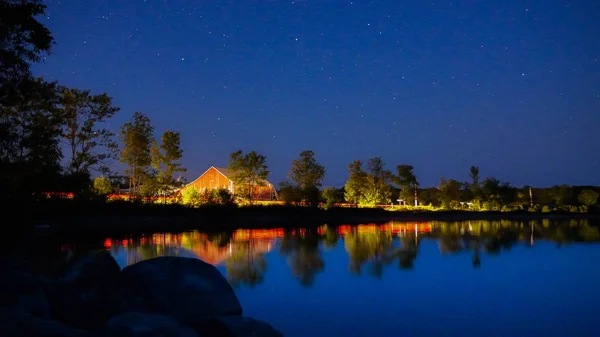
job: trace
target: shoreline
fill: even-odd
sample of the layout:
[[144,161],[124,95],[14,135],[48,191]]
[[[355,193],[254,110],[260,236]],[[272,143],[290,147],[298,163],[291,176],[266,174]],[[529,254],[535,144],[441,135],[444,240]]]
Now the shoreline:
[[501,220],[530,221],[546,219],[553,220],[588,220],[600,223],[600,214],[586,213],[542,213],[520,212],[481,212],[447,211],[397,212],[372,209],[336,209],[327,211],[315,209],[292,208],[278,209],[237,208],[235,209],[215,209],[204,212],[197,210],[183,214],[141,214],[96,214],[52,217],[44,221],[37,221],[36,231],[60,236],[121,235],[155,232],[182,232],[194,230],[201,230],[207,232],[217,232],[235,230],[240,228],[251,229],[274,228],[315,228],[326,224],[334,226],[343,225],[355,225],[372,223],[381,224],[393,221],[399,222],[462,221],[497,221]]

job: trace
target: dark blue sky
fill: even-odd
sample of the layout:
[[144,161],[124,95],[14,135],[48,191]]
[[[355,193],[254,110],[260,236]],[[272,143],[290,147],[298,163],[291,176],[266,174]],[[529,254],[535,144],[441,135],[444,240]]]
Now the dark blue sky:
[[110,125],[114,131],[137,110],[150,116],[158,135],[168,128],[181,132],[187,177],[192,179],[212,165],[226,167],[230,151],[254,149],[268,157],[272,182],[279,183],[287,173],[291,162],[304,148],[314,150],[318,160],[327,167],[326,185],[342,185],[347,177],[347,163],[380,155],[392,170],[398,164],[412,164],[422,186],[436,186],[441,176],[466,180],[470,165],[479,165],[482,176],[494,176],[517,185],[600,184],[600,26],[598,1],[517,0],[445,1],[344,1],[324,0],[284,1],[106,0],[102,1],[48,0],[48,16],[44,21],[54,34],[57,43],[51,56],[35,68],[36,74],[72,87],[108,93],[122,110]]

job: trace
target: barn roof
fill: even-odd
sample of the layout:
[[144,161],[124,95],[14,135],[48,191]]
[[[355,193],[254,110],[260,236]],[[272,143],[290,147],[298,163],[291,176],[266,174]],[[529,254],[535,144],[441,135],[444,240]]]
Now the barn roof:
[[[226,178],[233,182],[230,177],[228,168],[219,167],[213,166],[211,166],[203,173],[191,182],[185,185],[191,185],[212,169],[214,168],[214,169]],[[269,185],[273,186],[268,180],[264,180],[264,182],[268,187]]]

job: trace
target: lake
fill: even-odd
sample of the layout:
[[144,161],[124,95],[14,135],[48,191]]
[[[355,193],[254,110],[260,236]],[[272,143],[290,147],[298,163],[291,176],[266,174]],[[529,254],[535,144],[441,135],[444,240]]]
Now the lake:
[[600,336],[597,322],[600,311],[600,234],[596,225],[586,220],[538,220],[534,221],[485,221],[367,224],[363,225],[314,228],[247,230],[219,233],[159,233],[121,238],[105,238],[104,243],[121,266],[163,255],[195,257],[215,265],[234,287],[246,315],[270,323],[288,337],[307,336]]

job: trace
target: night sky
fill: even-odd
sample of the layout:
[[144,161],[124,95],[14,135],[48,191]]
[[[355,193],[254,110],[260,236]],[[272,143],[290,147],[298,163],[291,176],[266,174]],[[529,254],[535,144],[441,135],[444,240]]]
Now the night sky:
[[212,165],[226,167],[230,152],[240,149],[266,154],[271,171],[270,180],[276,184],[285,178],[291,162],[301,150],[312,149],[327,169],[325,185],[343,185],[347,177],[347,164],[356,159],[365,160],[379,154],[393,171],[397,164],[412,164],[422,186],[436,186],[441,176],[467,181],[469,166],[479,165],[482,177],[493,176],[517,185],[600,184],[600,20],[600,1],[517,0],[443,1],[358,1],[311,0],[297,1],[251,0],[214,1],[186,0],[106,0],[100,1],[48,0],[47,18],[41,19],[57,39],[52,54],[34,68],[36,74],[72,87],[110,94],[121,110],[109,126],[114,131],[137,110],[150,116],[158,137],[166,128],[181,132],[188,179],[193,179]]

